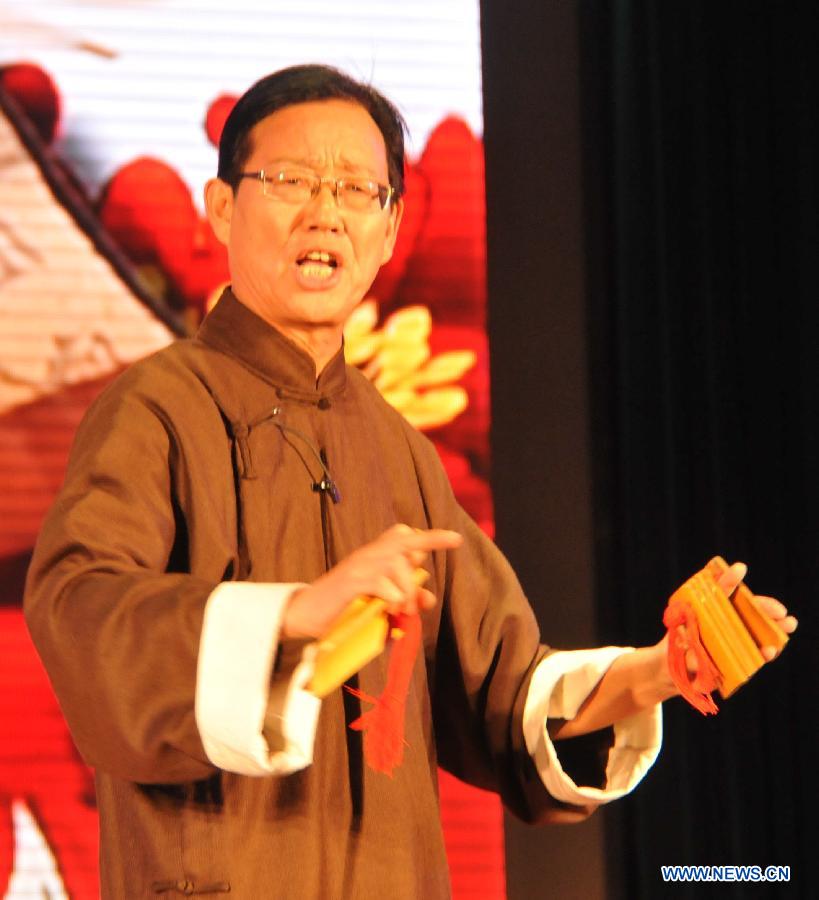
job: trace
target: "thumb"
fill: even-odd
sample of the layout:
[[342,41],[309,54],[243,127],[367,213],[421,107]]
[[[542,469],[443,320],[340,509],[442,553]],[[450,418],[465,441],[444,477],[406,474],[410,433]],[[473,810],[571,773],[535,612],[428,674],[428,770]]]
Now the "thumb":
[[747,574],[747,565],[740,562],[736,562],[730,566],[719,578],[718,583],[720,587],[726,594],[730,596],[741,582],[744,580]]

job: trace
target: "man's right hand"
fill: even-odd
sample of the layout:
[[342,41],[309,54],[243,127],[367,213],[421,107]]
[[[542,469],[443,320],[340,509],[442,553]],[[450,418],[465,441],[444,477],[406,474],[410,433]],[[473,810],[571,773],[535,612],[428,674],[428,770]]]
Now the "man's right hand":
[[461,535],[453,531],[434,529],[423,531],[415,530],[406,525],[396,524],[373,541],[361,547],[310,585],[294,592],[283,615],[282,638],[321,638],[352,600],[360,596],[372,596],[386,601],[390,613],[405,612],[410,614],[434,606],[436,599],[433,593],[416,584],[415,571],[431,551],[457,548],[462,542]]

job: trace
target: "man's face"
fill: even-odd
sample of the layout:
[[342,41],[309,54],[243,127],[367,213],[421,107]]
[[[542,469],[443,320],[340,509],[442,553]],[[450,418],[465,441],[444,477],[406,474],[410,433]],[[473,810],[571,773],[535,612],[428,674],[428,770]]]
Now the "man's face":
[[[299,206],[264,196],[261,181],[243,178],[235,192],[218,179],[208,183],[206,198],[211,222],[220,240],[227,246],[232,283],[237,298],[286,334],[300,338],[317,329],[337,331],[339,342],[343,324],[369,288],[380,266],[391,257],[402,210],[401,202],[390,203],[386,210],[367,212],[339,208],[330,185],[324,184],[316,196]],[[363,106],[342,99],[295,104],[277,111],[257,124],[251,131],[251,152],[243,171],[297,169],[311,171],[324,177],[362,176],[389,185],[386,148],[380,130]],[[323,262],[315,254],[328,254],[331,263]]]

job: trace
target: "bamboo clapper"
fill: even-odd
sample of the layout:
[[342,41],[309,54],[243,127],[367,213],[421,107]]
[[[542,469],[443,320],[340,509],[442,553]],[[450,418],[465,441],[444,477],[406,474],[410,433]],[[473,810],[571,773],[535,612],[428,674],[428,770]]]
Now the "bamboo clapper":
[[788,636],[776,622],[759,609],[749,588],[742,582],[729,598],[720,586],[719,579],[728,568],[726,561],[718,556],[710,560],[706,567],[683,584],[671,597],[670,603],[679,602],[689,605],[696,617],[702,644],[719,672],[718,688],[723,698],[728,698],[767,662],[761,652],[761,647],[772,646],[779,652],[788,641]]
[[[326,635],[314,644],[314,673],[306,689],[317,697],[324,698],[343,684],[352,676],[384,651],[388,638],[401,639],[400,629],[394,629],[391,635],[386,601],[377,597],[361,596],[352,601],[331,626]],[[424,568],[417,568],[414,574],[415,584],[420,587],[427,579],[429,574]]]

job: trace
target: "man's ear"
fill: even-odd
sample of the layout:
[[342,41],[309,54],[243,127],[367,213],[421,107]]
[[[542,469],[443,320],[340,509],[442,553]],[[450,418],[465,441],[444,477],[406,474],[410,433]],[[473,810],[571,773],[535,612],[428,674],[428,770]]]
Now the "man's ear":
[[387,233],[381,263],[382,266],[388,262],[392,256],[396,241],[404,209],[404,203],[403,199],[398,199],[395,203],[391,203],[387,228]]
[[234,198],[233,190],[229,184],[219,178],[212,178],[206,183],[204,191],[205,208],[211,226],[217,238],[224,245],[228,245]]

